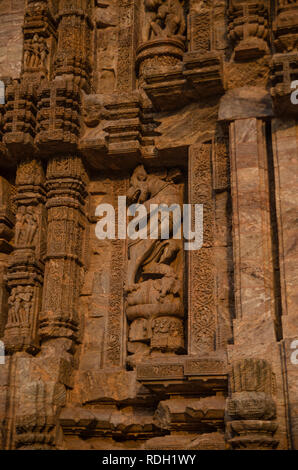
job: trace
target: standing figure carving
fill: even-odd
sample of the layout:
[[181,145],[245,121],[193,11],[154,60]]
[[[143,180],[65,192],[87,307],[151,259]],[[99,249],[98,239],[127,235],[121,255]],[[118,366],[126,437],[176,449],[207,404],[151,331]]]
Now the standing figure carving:
[[[148,216],[142,225],[146,238],[129,240],[128,249],[128,265],[126,285],[126,312],[129,325],[129,340],[128,344],[129,362],[132,367],[141,358],[150,354],[182,352],[184,345],[183,322],[184,311],[183,304],[183,253],[181,240],[173,237],[176,231],[174,212],[170,211],[159,211],[155,218],[157,230],[155,240],[150,237],[153,216],[150,212],[150,207],[154,204],[158,205],[163,204],[177,208],[181,212],[182,194],[181,172],[177,170],[165,171],[160,176],[147,173],[143,166],[138,166],[133,173],[128,194],[128,204],[143,204],[146,208]],[[162,239],[161,227],[166,217],[168,221],[169,233],[169,238]]]
[[15,245],[18,247],[22,246],[26,247],[30,247],[34,244],[34,239],[37,229],[38,223],[38,219],[33,207],[29,207],[21,206],[18,211],[16,216],[15,237]]
[[38,70],[42,68],[46,67],[46,63],[48,54],[49,53],[47,43],[45,39],[35,34],[33,38],[26,41],[24,47],[24,65],[26,69],[33,69]]

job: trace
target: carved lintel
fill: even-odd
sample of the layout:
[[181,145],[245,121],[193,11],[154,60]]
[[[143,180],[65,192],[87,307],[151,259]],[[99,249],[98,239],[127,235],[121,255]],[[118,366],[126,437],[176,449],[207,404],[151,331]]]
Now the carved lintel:
[[159,124],[156,120],[151,102],[138,91],[130,93],[115,93],[111,95],[89,95],[84,97],[83,108],[84,128],[79,147],[92,167],[100,169],[134,169],[142,158],[157,162],[158,154],[155,144],[155,136],[159,135],[157,128]]
[[188,101],[186,93],[186,81],[182,73],[182,65],[175,68],[166,68],[161,72],[155,71],[144,75],[145,82],[144,89],[157,111],[169,111],[174,110],[187,104]]
[[213,396],[211,397],[190,399],[192,398],[182,399],[183,398],[176,399],[173,397],[169,400],[160,401],[154,416],[154,423],[162,429],[178,432],[180,431],[197,432],[210,432],[224,429],[225,399],[223,396]]
[[206,393],[210,395],[215,393],[227,395],[228,378],[226,365],[225,361],[220,360],[217,355],[210,354],[209,357],[181,356],[178,362],[178,356],[167,357],[167,361],[162,358],[144,359],[143,363],[139,363],[136,368],[137,374],[137,380],[156,393],[178,394],[189,393]]

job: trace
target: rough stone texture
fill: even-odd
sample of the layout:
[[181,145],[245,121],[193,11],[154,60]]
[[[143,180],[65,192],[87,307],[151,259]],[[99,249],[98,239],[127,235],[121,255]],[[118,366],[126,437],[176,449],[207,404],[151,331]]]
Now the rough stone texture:
[[[298,449],[298,326],[297,303],[298,262],[297,241],[297,166],[298,106],[291,103],[291,81],[298,77],[298,2],[294,0],[189,0],[59,0],[0,0],[0,79],[6,84],[6,101],[0,105],[0,338],[6,349],[5,365],[0,365],[0,447],[6,449],[187,449],[191,450],[256,449]],[[187,253],[172,232],[166,241],[159,235],[153,240],[97,239],[97,205],[112,204],[123,230],[126,207],[118,207],[118,196],[126,196],[128,204],[204,204],[203,247]]]
[[25,0],[0,0],[0,21],[1,25],[0,36],[0,79],[6,78],[16,78],[20,75],[22,63],[23,47],[23,41],[22,28],[24,16],[24,10]]

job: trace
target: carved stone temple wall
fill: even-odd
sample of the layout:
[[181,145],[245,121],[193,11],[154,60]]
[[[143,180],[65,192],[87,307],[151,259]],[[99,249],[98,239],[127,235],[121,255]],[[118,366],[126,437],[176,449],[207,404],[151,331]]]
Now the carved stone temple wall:
[[[298,257],[297,212],[298,105],[291,103],[292,82],[298,79],[298,0],[0,0],[0,78],[5,84],[5,103],[0,105],[0,339],[5,345],[5,363],[0,365],[0,449],[298,449]],[[202,249],[185,251],[183,241],[174,237],[130,240],[123,237],[101,240],[96,235],[98,204],[112,204],[120,221],[119,195],[136,204],[203,204],[204,233]]]

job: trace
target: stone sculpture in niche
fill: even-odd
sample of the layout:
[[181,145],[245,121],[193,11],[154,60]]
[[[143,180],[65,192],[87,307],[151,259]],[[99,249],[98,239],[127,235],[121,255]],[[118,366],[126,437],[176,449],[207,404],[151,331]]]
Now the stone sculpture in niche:
[[186,25],[184,16],[183,3],[179,0],[145,0],[146,21],[144,39],[145,41],[167,37],[181,36],[184,34]]
[[[183,57],[186,46],[186,8],[184,4],[184,0],[145,0],[144,6],[145,8],[143,26],[143,32],[142,41],[136,51],[136,68],[140,83],[146,83],[146,92],[156,108],[160,110],[167,101],[166,108],[168,109],[177,107],[177,102],[183,103],[184,99],[183,94],[183,80],[179,81],[175,80],[175,84],[173,87],[168,85],[171,80],[169,77],[181,70]],[[158,82],[155,81],[157,75],[160,77]],[[154,85],[152,89],[152,78],[154,80]],[[167,87],[163,84],[167,81]]]
[[235,46],[234,50],[235,60],[247,60],[260,57],[269,52],[268,45],[269,34],[268,25],[268,2],[265,0],[252,1],[246,2],[242,0],[230,0],[229,5],[229,37]]
[[[172,211],[168,214],[160,212],[158,216],[158,239],[151,239],[149,232],[151,217],[150,215],[145,223],[145,231],[148,235],[147,239],[129,240],[128,268],[126,283],[126,313],[129,324],[128,359],[129,365],[133,366],[143,357],[151,354],[181,352],[184,347],[183,320],[184,315],[183,300],[183,253],[181,240],[172,238],[175,230]],[[129,204],[144,204],[149,215],[150,205],[155,204],[177,205],[181,208],[182,200],[182,193],[181,174],[179,170],[164,171],[162,175],[148,174],[143,166],[138,166],[133,173],[127,199]],[[162,239],[160,229],[165,217],[169,217],[169,239]]]
[[16,218],[15,243],[16,246],[24,246],[28,247],[32,246],[37,229],[38,221],[37,217],[34,211],[34,208],[30,207],[21,206],[17,214]]
[[46,41],[44,38],[39,38],[36,33],[33,38],[28,40],[25,44],[24,49],[24,66],[28,69],[37,69],[46,67],[46,62],[48,54],[48,49]]

